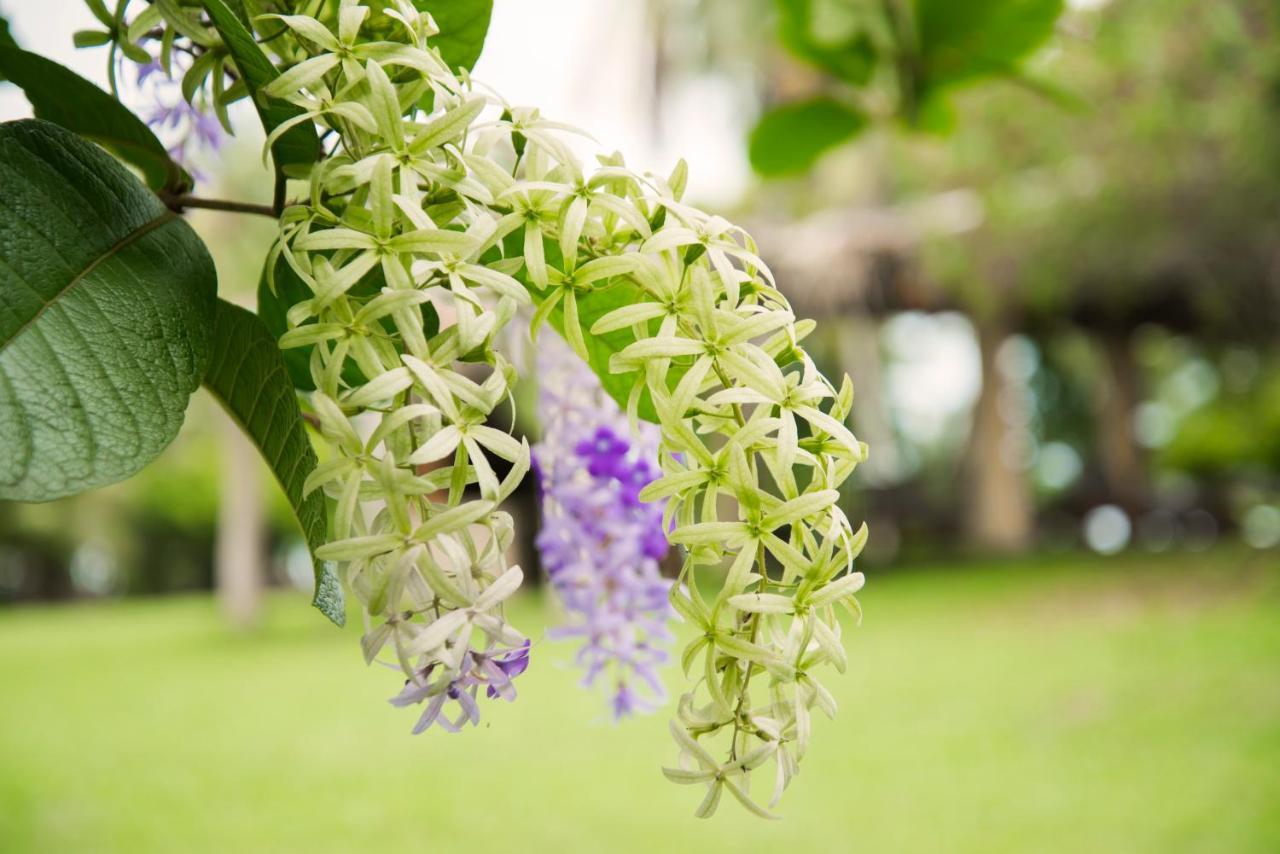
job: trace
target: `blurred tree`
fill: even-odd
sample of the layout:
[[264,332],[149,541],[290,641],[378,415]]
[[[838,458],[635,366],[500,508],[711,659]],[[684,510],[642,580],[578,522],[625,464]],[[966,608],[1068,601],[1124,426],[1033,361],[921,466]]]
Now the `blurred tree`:
[[[271,496],[282,530],[293,532],[293,524],[287,520],[288,507],[276,485],[265,474],[259,452],[240,429],[220,411],[214,415],[219,466],[217,481],[216,536],[213,559],[213,580],[220,606],[231,627],[244,630],[254,626],[260,614],[268,572],[269,550],[267,496]],[[217,263],[223,297],[244,304],[249,302],[260,272],[255,266],[275,236],[272,222],[229,217],[205,216],[195,221]],[[266,189],[255,179],[249,158],[226,158],[233,167],[222,174],[226,195],[236,198],[261,198]]]
[[[1023,331],[1048,344],[1071,328],[1086,333],[1096,353],[1086,392],[1093,405],[1094,453],[1108,497],[1137,512],[1151,502],[1148,452],[1134,439],[1134,410],[1146,394],[1132,347],[1133,331],[1148,323],[1202,338],[1215,348],[1235,343],[1273,351],[1280,322],[1280,223],[1275,205],[1280,176],[1273,150],[1280,100],[1280,54],[1275,37],[1280,9],[1265,0],[1204,4],[1190,0],[1120,0],[1074,9],[1058,20],[1063,4],[1012,0],[970,3],[777,0],[781,42],[815,74],[772,74],[775,109],[766,111],[751,141],[751,158],[762,174],[802,176],[786,186],[789,196],[812,206],[849,204],[848,191],[817,158],[872,126],[933,133],[876,132],[859,149],[865,171],[874,175],[873,205],[951,196],[974,200],[977,228],[918,232],[921,277],[906,276],[854,294],[864,310],[961,307],[974,322],[985,364],[966,463],[970,487],[964,510],[967,538],[983,549],[1018,549],[1032,542],[1034,504],[1016,497],[1028,495],[1026,460],[1006,451],[1020,438],[1000,414],[1001,402],[1019,393],[990,361],[1009,332]],[[1018,82],[1018,86],[968,86],[992,76]],[[1056,29],[1052,50],[1035,52]]]
[[1280,473],[1280,363],[1273,358],[1272,364],[1259,366],[1257,370],[1258,379],[1237,390],[1229,388],[1207,405],[1195,409],[1184,417],[1177,431],[1159,452],[1158,457],[1165,466],[1203,478],[1220,479],[1257,472]]
[[1016,426],[1009,410],[1011,406],[1018,406],[1024,391],[1025,382],[1000,369],[998,353],[1013,331],[1007,315],[1002,313],[989,316],[979,315],[975,323],[982,369],[981,386],[975,406],[963,471],[966,482],[972,485],[963,504],[962,521],[968,542],[985,551],[1015,553],[1028,549],[1034,538],[1033,500],[1023,461],[1029,438],[1024,428]]
[[251,443],[228,417],[222,423],[223,474],[214,560],[217,592],[223,612],[233,626],[243,629],[252,627],[259,617],[266,574],[266,539],[263,490],[258,473],[261,464]]
[[[1040,92],[1051,88],[1035,81],[1027,67],[1028,58],[1052,35],[1065,4],[1060,0],[979,0],[962,4],[941,0],[775,0],[779,38],[793,56],[819,72],[804,86],[781,86],[783,103],[766,110],[751,135],[748,151],[754,168],[764,176],[798,175],[810,171],[824,153],[854,139],[869,125],[896,124],[911,131],[943,131],[954,126],[953,92],[988,79],[1004,79],[1030,84]],[[975,487],[963,510],[969,537],[985,550],[1017,551],[1029,546],[1033,536],[1032,502],[1024,476],[1010,466],[1011,448],[1022,439],[1010,430],[999,404],[1018,395],[994,365],[994,355],[1009,331],[1012,319],[1001,299],[986,306],[973,305],[984,366],[982,392],[976,406],[970,452],[964,469]]]
[[1278,192],[1280,173],[1272,148],[1278,127],[1277,7],[1257,0],[1207,4],[1186,0],[1117,0],[1099,10],[1072,18],[1073,38],[1039,71],[1075,92],[1085,107],[1070,110],[1025,93],[983,91],[960,102],[964,119],[943,145],[905,143],[897,149],[898,193],[961,184],[980,193],[986,220],[976,234],[935,242],[925,252],[926,269],[981,318],[994,314],[1017,316],[1021,326],[1046,336],[1070,323],[1090,332],[1104,367],[1095,384],[1096,448],[1111,498],[1135,512],[1150,503],[1146,461],[1132,429],[1133,414],[1144,393],[1132,346],[1133,331],[1144,324],[1158,324],[1212,341],[1274,347],[1280,316]]

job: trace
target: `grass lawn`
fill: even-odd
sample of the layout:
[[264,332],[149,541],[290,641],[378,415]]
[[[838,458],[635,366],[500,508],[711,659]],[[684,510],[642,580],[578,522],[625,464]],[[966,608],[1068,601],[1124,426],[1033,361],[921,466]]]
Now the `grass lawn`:
[[[0,852],[138,851],[711,852],[1280,852],[1280,557],[1226,550],[1205,555],[1054,558],[1029,564],[947,566],[873,576],[863,596],[866,622],[849,636],[851,672],[827,679],[842,707],[837,721],[815,720],[814,747],[780,809],[786,820],[770,823],[751,818],[726,798],[714,820],[692,819],[701,791],[673,786],[657,770],[674,756],[663,715],[613,725],[604,719],[602,700],[579,690],[564,644],[539,642],[516,704],[486,703],[480,729],[410,737],[415,714],[385,704],[398,685],[392,673],[362,667],[354,627],[338,632],[292,594],[272,597],[264,628],[248,637],[228,634],[207,597],[0,611]],[[539,637],[550,611],[536,595],[517,603],[517,623]]]

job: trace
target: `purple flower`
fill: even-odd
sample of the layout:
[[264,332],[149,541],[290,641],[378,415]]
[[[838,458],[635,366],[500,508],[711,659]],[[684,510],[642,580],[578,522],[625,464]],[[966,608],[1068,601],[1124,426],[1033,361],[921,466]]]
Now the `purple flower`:
[[[388,700],[393,706],[402,707],[427,702],[426,708],[413,729],[413,734],[420,734],[435,724],[449,732],[458,732],[468,723],[479,725],[480,713],[477,697],[480,685],[486,686],[486,697],[514,701],[516,693],[512,680],[526,670],[529,662],[530,643],[527,639],[521,647],[504,652],[467,651],[457,672],[443,671],[437,663],[430,664],[418,671],[397,696]],[[446,704],[451,701],[457,704],[456,718],[445,714]],[[440,670],[439,675],[432,681],[432,673]]]
[[215,152],[223,144],[226,134],[218,120],[206,109],[189,102],[183,97],[180,81],[184,69],[175,66],[176,78],[167,75],[157,60],[136,67],[136,83],[141,94],[152,105],[146,116],[146,123],[158,131],[168,144],[168,152],[175,161],[190,169],[194,150],[201,149]]
[[486,692],[488,697],[495,698],[501,695],[509,701],[514,699],[516,693],[510,681],[525,671],[529,663],[530,641],[525,640],[524,644],[518,649],[501,656],[489,659],[486,665],[489,671],[490,683]]
[[599,426],[589,439],[580,440],[575,446],[575,452],[586,464],[588,472],[594,477],[625,477],[631,467],[626,458],[630,445],[607,426]]
[[657,669],[667,661],[672,613],[667,597],[670,582],[660,576],[657,565],[667,552],[662,503],[645,504],[638,493],[659,474],[656,464],[657,431],[647,424],[635,441],[627,437],[626,419],[602,390],[596,377],[561,341],[548,339],[538,350],[539,410],[545,438],[533,449],[544,521],[536,541],[544,568],[567,613],[566,624],[550,631],[552,637],[577,639],[581,643],[575,661],[586,671],[582,683],[590,688],[607,675],[611,690],[609,706],[615,719],[658,707],[666,697]]
[[160,62],[155,59],[150,62],[139,66],[136,70],[136,79],[139,87],[152,75],[163,70]]

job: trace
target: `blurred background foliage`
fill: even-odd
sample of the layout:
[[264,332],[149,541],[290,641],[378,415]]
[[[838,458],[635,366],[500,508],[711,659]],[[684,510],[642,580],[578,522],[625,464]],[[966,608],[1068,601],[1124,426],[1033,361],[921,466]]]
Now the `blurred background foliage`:
[[[799,315],[821,321],[810,342],[823,370],[854,375],[854,431],[872,447],[845,508],[869,523],[867,629],[848,634],[853,655],[831,759],[811,772],[822,796],[796,798],[809,850],[851,850],[832,839],[864,839],[868,850],[1277,850],[1276,755],[1280,489],[1280,5],[1263,0],[547,0],[544,12],[499,0],[479,76],[506,92],[555,62],[605,144],[631,133],[632,164],[666,174],[672,157],[691,150],[691,192],[751,230]],[[313,648],[302,596],[258,610],[261,588],[309,585],[307,556],[277,489],[210,400],[198,395],[181,437],[139,479],[66,501],[36,506],[0,505],[0,604],[207,589],[248,578],[248,605],[228,606],[237,623],[263,625],[254,646],[211,646],[212,662],[183,647],[174,689],[206,710],[240,688],[232,663],[261,662],[250,681],[272,709],[345,690],[351,640]],[[564,672],[538,664],[527,677],[531,698],[552,702],[513,735],[493,734],[461,763],[489,769],[522,743],[516,778],[538,790],[537,768],[568,757],[577,774],[555,792],[592,803],[582,824],[551,827],[527,804],[509,815],[528,839],[574,848],[625,834],[638,847],[668,844],[675,831],[714,851],[762,838],[639,818],[577,784],[617,773],[624,789],[663,746],[658,722],[636,723],[634,740],[596,729],[582,736],[566,718],[586,714]],[[338,736],[351,719],[381,735],[370,749],[390,769],[405,746],[399,725],[365,696],[332,720],[314,716],[238,772],[266,790],[301,755],[319,778],[361,767],[366,741]],[[17,839],[73,842],[110,823],[121,851],[175,838],[142,810],[64,826],[32,806],[63,785],[53,778],[18,791]],[[182,599],[163,614],[114,603],[94,625],[118,652],[98,679],[130,679],[125,659],[151,661],[161,634],[111,635],[113,625],[176,626],[206,641],[218,631],[204,607]],[[210,215],[195,218],[218,263],[222,294],[251,306],[272,224]],[[29,749],[0,741],[23,769],[38,769],[62,731],[92,724],[48,707],[49,684],[25,665],[1,671],[17,696],[11,714],[55,727]],[[216,195],[265,202],[255,138],[227,150]],[[456,818],[493,791],[479,774],[451,791],[433,815],[475,851],[500,843]],[[228,845],[275,838],[285,847],[326,847],[243,814],[241,832],[188,815],[181,826]],[[37,650],[42,624],[18,608],[0,611],[0,649]],[[367,839],[361,818],[392,807],[353,800],[325,808],[346,823],[339,839]],[[525,533],[520,563],[537,564],[528,543],[537,515],[527,489],[512,506]],[[81,807],[114,803],[101,775],[74,783]],[[536,434],[531,380],[517,394],[518,429]],[[539,21],[565,40],[563,49],[534,49]],[[554,618],[554,605],[529,597],[534,622]],[[22,3],[0,1],[22,38]],[[536,82],[552,116],[563,92]],[[297,670],[278,687],[267,663]],[[68,636],[81,610],[59,616]],[[194,718],[233,739],[210,714]],[[315,755],[306,739],[336,739]],[[611,765],[621,740],[635,751]]]
[[[1276,489],[1274,397],[1280,306],[1277,200],[1278,8],[1266,2],[1131,2],[853,3],[834,0],[779,0],[775,5],[782,52],[763,53],[774,67],[759,87],[764,108],[750,140],[756,172],[777,179],[755,190],[747,209],[766,222],[793,218],[761,237],[785,271],[801,313],[834,310],[855,321],[850,336],[878,328],[883,343],[844,357],[863,396],[854,418],[876,451],[863,494],[870,514],[885,512],[884,488],[915,512],[888,521],[912,528],[905,546],[947,549],[959,541],[981,551],[1019,552],[1078,541],[1107,552],[1132,544],[1161,549],[1245,531],[1259,547],[1273,548]],[[894,387],[897,362],[916,360],[953,311],[963,317],[979,363],[980,385],[966,413],[923,439],[899,404],[916,395]],[[940,523],[933,535],[917,526],[922,505]],[[1114,537],[1090,538],[1089,518]],[[933,389],[917,395],[944,405]],[[893,341],[906,324],[906,347]]]

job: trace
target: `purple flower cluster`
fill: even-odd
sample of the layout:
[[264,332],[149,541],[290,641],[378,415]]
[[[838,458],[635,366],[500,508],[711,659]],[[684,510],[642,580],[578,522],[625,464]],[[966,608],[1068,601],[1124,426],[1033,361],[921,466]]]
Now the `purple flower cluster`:
[[214,116],[189,102],[183,97],[179,80],[166,75],[158,60],[137,67],[137,86],[152,106],[146,116],[146,123],[159,131],[170,143],[167,151],[175,161],[188,168],[192,168],[192,155],[197,148],[215,152],[222,146],[226,136],[223,128]]
[[[468,722],[478,726],[480,715],[477,699],[479,687],[485,686],[487,697],[514,701],[516,693],[512,680],[528,668],[530,643],[527,639],[520,648],[502,653],[467,651],[458,671],[442,670],[435,680],[430,679],[439,663],[432,663],[415,674],[415,678],[407,681],[402,692],[388,702],[395,706],[404,707],[428,701],[426,708],[413,730],[413,734],[419,734],[437,723],[448,732],[459,732]],[[447,701],[455,701],[460,709],[456,719],[451,719],[443,713]]]
[[[632,455],[630,443],[621,437],[609,426],[598,426],[592,436],[576,443],[574,451],[596,484],[595,494],[600,495],[613,490],[624,509],[638,517],[637,532],[642,535],[639,542],[643,556],[659,562],[668,552],[668,543],[662,527],[662,503],[646,504],[639,499],[639,492],[660,475],[655,465],[642,456]],[[601,531],[601,536],[611,536],[613,531]]]
[[538,371],[541,382],[539,409],[545,438],[534,449],[544,522],[536,541],[544,568],[567,613],[566,624],[549,632],[554,637],[582,639],[576,662],[585,669],[584,685],[591,686],[603,679],[609,687],[610,705],[615,719],[658,707],[666,697],[657,669],[668,659],[670,607],[667,596],[670,582],[659,574],[659,563],[669,548],[663,528],[661,502],[647,504],[639,499],[640,490],[659,475],[656,465],[656,436],[645,430],[636,442],[625,438],[625,420],[590,370],[560,341],[539,342]]

